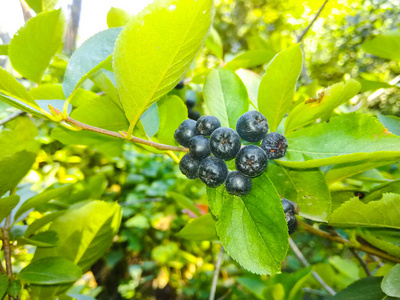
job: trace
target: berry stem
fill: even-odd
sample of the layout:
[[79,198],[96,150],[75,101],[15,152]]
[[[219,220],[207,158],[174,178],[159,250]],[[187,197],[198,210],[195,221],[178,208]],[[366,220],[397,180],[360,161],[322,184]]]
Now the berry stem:
[[215,295],[218,279],[223,257],[224,252],[224,248],[221,244],[221,248],[220,251],[218,255],[217,261],[215,265],[215,267],[212,284],[210,293],[209,300],[213,300],[215,299]]
[[178,164],[179,164],[180,160],[173,151],[167,151],[166,154],[171,157],[174,161],[175,162]]
[[[83,123],[71,118],[72,117],[67,117],[64,121],[77,127],[82,129],[83,130],[90,131],[110,136],[122,139],[125,139],[121,134],[116,132],[96,127]],[[172,146],[163,144],[155,143],[157,142],[150,141],[133,136],[127,140],[132,141],[130,142],[146,145],[155,148],[159,150],[171,151],[182,152],[188,152],[189,150],[188,148]]]

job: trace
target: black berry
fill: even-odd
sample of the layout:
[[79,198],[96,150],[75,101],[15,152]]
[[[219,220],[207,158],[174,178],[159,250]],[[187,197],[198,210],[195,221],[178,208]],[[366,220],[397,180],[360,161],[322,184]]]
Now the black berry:
[[198,177],[198,173],[200,162],[200,161],[193,158],[188,153],[183,156],[179,163],[179,168],[182,173],[188,178],[191,179],[195,179]]
[[211,153],[210,147],[210,143],[208,138],[204,136],[198,135],[190,139],[189,144],[189,152],[191,156],[195,159],[202,159],[208,157]]
[[175,89],[179,89],[178,90],[183,88],[184,86],[184,82],[182,79],[175,87]]
[[266,154],[260,147],[253,145],[249,145],[242,148],[238,153],[236,157],[235,166],[236,164],[236,169],[246,176],[251,177],[255,177],[259,176],[264,172],[267,167],[268,163],[268,159]]
[[213,116],[203,116],[198,119],[198,120],[196,124],[196,128],[199,134],[207,136],[210,136],[213,132],[217,128],[221,127],[221,124],[217,117]]
[[283,157],[286,153],[288,145],[288,143],[287,139],[283,135],[276,132],[273,132],[268,134],[262,142],[261,144],[261,148],[265,151],[269,159],[277,159]]
[[191,138],[197,135],[198,135],[196,128],[196,122],[192,120],[186,120],[184,121],[183,121],[175,132],[174,135],[175,140],[181,145],[185,147],[189,147],[189,142]]
[[264,115],[257,111],[249,111],[241,116],[238,120],[236,126],[236,130],[241,138],[246,141],[251,142],[258,142],[263,139],[267,135],[269,127],[267,120]]
[[282,198],[281,202],[284,209],[284,213],[286,214],[289,213],[293,215],[298,213],[299,211],[299,207],[296,203],[284,198]]
[[186,105],[188,109],[192,109],[195,105],[196,103],[195,99],[191,98],[187,98],[186,101]]
[[191,109],[189,109],[188,112],[188,117],[193,120],[196,121],[200,118],[201,114],[197,111],[195,111]]
[[359,199],[363,199],[365,196],[366,195],[362,192],[354,192],[354,196],[359,197]]
[[227,160],[233,159],[241,148],[241,143],[239,135],[231,128],[224,127],[220,127],[214,131],[211,135],[210,140],[210,146],[212,154],[215,156],[222,159]]
[[234,195],[238,196],[242,196],[247,195],[250,191],[252,187],[252,182],[251,178],[247,177],[236,171],[232,171],[228,176],[225,183],[225,186],[228,193]]
[[293,215],[289,215],[291,216],[287,216],[286,218],[288,229],[289,235],[293,234],[296,230],[298,226],[298,223],[296,217]]
[[228,176],[228,169],[224,161],[216,157],[211,156],[204,159],[200,162],[199,171],[199,178],[209,187],[215,188],[223,184]]

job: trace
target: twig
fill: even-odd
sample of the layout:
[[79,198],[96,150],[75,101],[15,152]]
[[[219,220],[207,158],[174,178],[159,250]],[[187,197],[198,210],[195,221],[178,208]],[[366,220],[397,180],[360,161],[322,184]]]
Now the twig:
[[222,245],[221,247],[215,267],[212,284],[210,294],[209,300],[213,300],[215,299],[215,295],[217,284],[218,279],[223,257],[224,252],[224,248]]
[[400,258],[390,255],[375,248],[365,245],[361,244],[357,244],[346,239],[340,236],[334,235],[322,230],[315,228],[308,224],[298,220],[299,225],[303,227],[305,231],[319,236],[326,239],[336,242],[341,243],[358,250],[375,255],[379,257],[396,263],[400,263]]
[[327,4],[328,0],[325,0],[324,2],[314,17],[310,23],[305,29],[302,33],[298,38],[297,41],[298,43],[301,42],[304,37],[308,31],[312,26],[321,13],[326,4]]
[[6,272],[3,266],[1,260],[0,263],[0,272],[4,274],[6,274]]
[[15,113],[14,113],[7,117],[1,120],[0,121],[0,126],[5,124],[22,115],[26,114],[27,113],[23,111],[19,111]]
[[[290,246],[300,261],[307,267],[311,266],[310,265],[310,264],[306,259],[300,250],[291,238],[289,238],[289,242]],[[331,287],[327,285],[324,281],[319,275],[319,274],[314,271],[312,271],[312,274],[313,276],[327,292],[331,295],[335,295],[336,293]]]
[[[13,274],[12,272],[11,253],[10,241],[9,232],[11,220],[11,214],[6,217],[6,218],[4,227],[2,227],[3,239],[3,246],[5,259],[6,265],[6,272],[9,278],[11,278]],[[15,300],[15,298],[9,295],[9,300]]]
[[[124,139],[124,138],[120,133],[103,129],[86,124],[83,123],[71,118],[72,117],[67,117],[65,120],[66,122],[75,126],[82,129],[83,130],[95,132],[114,137],[122,139]],[[155,148],[159,150],[171,151],[184,152],[188,152],[189,150],[188,148],[172,146],[168,145],[161,144],[151,141],[146,140],[136,137],[132,136],[132,137],[129,141],[149,146]]]
[[368,277],[372,276],[372,275],[368,267],[366,262],[363,260],[355,249],[350,247],[350,250],[351,252],[354,256],[359,262],[360,264],[363,268],[366,273]]

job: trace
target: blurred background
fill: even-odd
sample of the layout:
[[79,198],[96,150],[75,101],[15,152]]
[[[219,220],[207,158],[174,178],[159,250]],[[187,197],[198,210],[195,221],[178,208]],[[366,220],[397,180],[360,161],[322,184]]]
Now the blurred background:
[[[104,145],[64,145],[52,138],[51,130],[56,126],[49,122],[35,119],[43,149],[32,170],[24,181],[27,198],[31,190],[39,192],[51,185],[74,183],[76,192],[74,201],[79,198],[79,192],[92,199],[99,198],[119,202],[123,208],[123,223],[112,247],[74,287],[74,292],[86,296],[78,299],[208,299],[216,257],[220,248],[219,243],[187,241],[174,236],[192,218],[171,196],[171,192],[181,194],[192,200],[203,210],[207,210],[207,200],[204,185],[187,180],[180,173],[173,161],[161,155],[151,154],[131,145],[125,145],[121,152],[112,151]],[[356,96],[349,105],[342,105],[337,111],[347,112],[358,109],[365,112],[400,116],[400,98],[396,84],[400,81],[400,66],[398,62],[378,58],[364,52],[361,46],[363,42],[384,31],[398,30],[400,23],[400,0],[330,0],[302,40],[305,60],[296,99],[301,100],[315,96],[319,89],[351,77],[361,81],[363,94]],[[313,18],[325,1],[319,0],[216,0],[215,29],[188,75],[189,86],[173,92],[185,99],[192,118],[197,118],[204,112],[200,85],[208,69],[231,61],[242,53],[261,50],[271,58],[277,53],[298,41]],[[62,0],[56,5],[64,10],[68,23],[64,50],[56,56],[45,76],[45,82],[56,83],[61,81],[71,53],[92,35],[109,27],[111,7],[123,9],[131,17],[152,1],[138,0]],[[224,254],[221,274],[217,290],[217,299],[264,299],[260,294],[267,284],[285,283],[293,292],[293,299],[327,299],[327,295],[309,274],[310,269],[304,269],[293,253],[289,252],[283,267],[285,273],[272,277],[249,274]],[[293,238],[311,264],[331,287],[339,291],[364,275],[347,248],[300,231]],[[22,0],[0,0],[0,44],[7,44],[20,27],[35,13]],[[22,268],[32,257],[32,252],[20,250],[15,263]],[[242,66],[262,75],[266,60],[252,65]],[[16,110],[0,102],[0,119]],[[7,57],[0,55],[0,65],[7,68],[9,64]],[[40,211],[29,215],[28,224],[41,216]],[[271,291],[271,297],[278,297],[280,291]],[[393,170],[381,168],[381,172],[391,174]],[[97,93],[96,85],[86,87]],[[222,44],[222,52],[212,46]],[[257,52],[249,52],[255,58]]]

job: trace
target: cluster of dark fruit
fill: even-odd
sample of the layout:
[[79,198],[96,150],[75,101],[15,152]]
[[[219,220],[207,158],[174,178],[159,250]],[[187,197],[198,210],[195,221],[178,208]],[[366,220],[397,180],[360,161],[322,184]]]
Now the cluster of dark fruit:
[[[195,110],[195,108],[196,100],[191,97],[187,97],[186,101],[186,105],[188,110],[188,115],[189,119],[191,119],[197,121],[201,116],[200,112]],[[175,89],[176,89],[180,90],[184,88],[184,81],[182,80],[176,85]]]
[[[230,128],[222,127],[220,121],[215,116],[204,116],[199,118],[197,122],[190,120],[185,120],[175,132],[175,139],[181,145],[189,148],[189,153],[184,156],[180,162],[179,166],[182,173],[191,179],[199,178],[208,186],[214,188],[224,184],[228,193],[239,196],[244,196],[250,192],[252,185],[252,178],[259,176],[267,169],[268,159],[276,159],[284,156],[288,145],[285,136],[274,132],[268,134],[269,125],[264,115],[256,111],[251,111],[242,115],[238,120],[236,126],[236,131]],[[235,158],[236,171],[229,172],[225,162]],[[251,143],[261,143],[261,147],[254,145],[247,145],[242,148],[241,139]]]
[[288,230],[290,235],[295,232],[298,226],[298,224],[297,220],[295,216],[299,211],[299,207],[296,203],[284,198],[282,198],[281,202],[284,210],[285,216],[287,222]]

